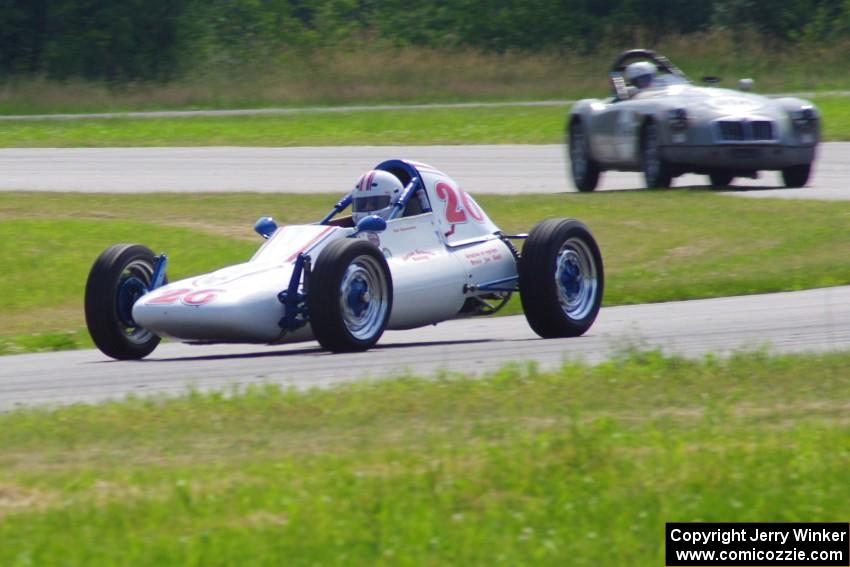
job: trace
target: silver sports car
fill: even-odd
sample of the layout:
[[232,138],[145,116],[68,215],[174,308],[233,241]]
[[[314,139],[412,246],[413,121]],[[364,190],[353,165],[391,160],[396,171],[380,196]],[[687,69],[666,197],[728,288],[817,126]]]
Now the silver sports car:
[[[648,50],[632,50],[622,53],[614,62],[610,71],[611,95],[608,99],[584,99],[575,104],[569,114],[567,125],[568,151],[573,181],[578,191],[594,191],[602,171],[611,170],[643,172],[647,188],[669,187],[673,178],[686,173],[707,174],[713,186],[728,186],[735,177],[756,177],[760,170],[780,170],[786,187],[801,187],[808,182],[819,139],[819,113],[811,102],[793,97],[771,98],[742,91],[695,85],[666,58]],[[653,71],[646,81],[637,81],[631,71],[637,68]],[[738,87],[746,90],[752,82],[743,79]],[[706,83],[717,79],[705,78]]]

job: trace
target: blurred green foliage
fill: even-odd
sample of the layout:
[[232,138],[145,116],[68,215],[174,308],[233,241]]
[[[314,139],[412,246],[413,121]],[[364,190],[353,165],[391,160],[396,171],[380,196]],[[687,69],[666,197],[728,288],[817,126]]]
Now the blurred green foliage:
[[755,36],[780,47],[807,42],[830,42],[850,36],[850,0],[604,0],[493,0],[487,3],[459,0],[450,3],[385,0],[0,0],[0,74],[5,76],[36,75],[57,79],[74,77],[121,82],[143,80],[166,81],[189,72],[255,64],[285,50],[312,48],[344,48],[367,45],[385,47],[471,48],[497,52],[512,50],[588,53],[610,43],[652,45],[666,37],[721,30],[749,38]]

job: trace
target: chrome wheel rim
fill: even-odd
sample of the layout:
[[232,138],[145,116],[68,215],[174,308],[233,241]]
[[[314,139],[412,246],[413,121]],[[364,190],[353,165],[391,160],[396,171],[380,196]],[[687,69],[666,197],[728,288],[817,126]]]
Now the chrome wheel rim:
[[564,314],[574,320],[580,320],[584,318],[592,311],[598,291],[597,268],[590,249],[582,239],[576,238],[570,238],[562,245],[556,257],[555,280],[559,303]]
[[132,307],[141,296],[148,292],[152,276],[152,267],[144,261],[136,260],[127,265],[120,276],[116,299],[118,325],[122,333],[129,342],[139,345],[145,344],[154,336],[152,332],[137,325],[132,319]]
[[573,125],[570,130],[570,141],[569,148],[571,163],[571,167],[574,178],[579,179],[585,179],[587,168],[587,158],[585,150],[585,139],[582,127],[577,125]]
[[389,305],[388,300],[388,287],[382,268],[377,260],[369,256],[358,256],[348,267],[342,278],[339,300],[344,325],[350,334],[357,340],[368,340],[374,337],[382,328]]

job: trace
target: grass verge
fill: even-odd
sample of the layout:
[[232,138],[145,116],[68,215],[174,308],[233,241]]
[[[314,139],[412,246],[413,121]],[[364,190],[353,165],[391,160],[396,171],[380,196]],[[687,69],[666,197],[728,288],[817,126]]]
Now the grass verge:
[[572,363],[550,374],[514,365],[481,380],[448,375],[432,380],[409,378],[299,393],[268,385],[226,395],[193,393],[177,399],[134,399],[102,405],[18,411],[0,416],[0,560],[3,565],[456,565],[663,565],[663,524],[668,521],[844,521],[849,494],[850,428],[847,421],[850,354],[772,357],[758,353],[692,362],[651,353],[629,353],[596,367]]
[[[524,232],[544,218],[569,216],[581,219],[592,228],[600,244],[606,265],[606,305],[652,302],[793,290],[850,283],[846,252],[850,246],[850,203],[733,199],[702,190],[615,192],[582,195],[480,196],[480,203],[503,231]],[[327,211],[339,195],[193,194],[135,195],[0,193],[0,256],[6,260],[0,275],[0,353],[62,349],[90,344],[82,327],[82,298],[87,273],[96,256],[109,245],[120,242],[137,242],[170,254],[169,277],[173,280],[249,259],[260,241],[251,228],[256,217],[270,213],[283,224],[315,221]],[[515,299],[504,312],[519,313],[519,303]]]
[[[514,143],[523,144],[562,144],[567,105],[541,107],[447,108],[319,113],[309,112],[290,115],[137,119],[120,118],[93,120],[0,122],[0,147],[112,147],[145,146],[214,146],[218,145],[269,146],[480,144]],[[825,140],[850,140],[850,97],[820,97],[815,100],[823,114],[823,136]]]

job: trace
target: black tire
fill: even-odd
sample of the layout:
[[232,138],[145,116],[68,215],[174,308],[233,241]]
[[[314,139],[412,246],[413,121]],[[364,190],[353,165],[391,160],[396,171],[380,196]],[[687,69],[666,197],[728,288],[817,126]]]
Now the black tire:
[[669,164],[660,156],[660,146],[658,126],[654,121],[649,121],[643,127],[641,131],[640,146],[641,166],[647,188],[668,188],[671,186],[673,175]]
[[782,170],[782,176],[785,187],[790,188],[799,188],[805,186],[809,179],[811,172],[811,163],[789,167]]
[[376,344],[386,327],[392,307],[393,289],[390,271],[384,256],[378,248],[365,240],[353,239],[340,239],[329,244],[320,254],[311,275],[307,299],[310,320],[314,336],[324,348],[334,352],[346,352],[366,350]]
[[604,287],[604,272],[601,254],[593,235],[583,223],[573,219],[548,219],[533,227],[524,245],[518,265],[519,285],[521,300],[526,319],[533,330],[543,338],[573,337],[583,335],[595,321],[601,304]]
[[712,187],[719,188],[724,188],[729,186],[735,177],[732,173],[721,170],[716,170],[709,173],[710,182]]
[[570,162],[570,170],[573,182],[577,190],[581,192],[592,192],[597,187],[601,171],[597,163],[592,159],[589,142],[583,123],[579,120],[573,120],[570,124],[568,130],[568,154]]
[[138,360],[150,354],[160,342],[160,337],[134,323],[131,316],[131,309],[136,300],[144,294],[150,286],[156,261],[154,253],[142,245],[119,244],[106,249],[95,261],[89,273],[85,293],[85,314],[88,330],[96,347],[107,356],[120,360]]

